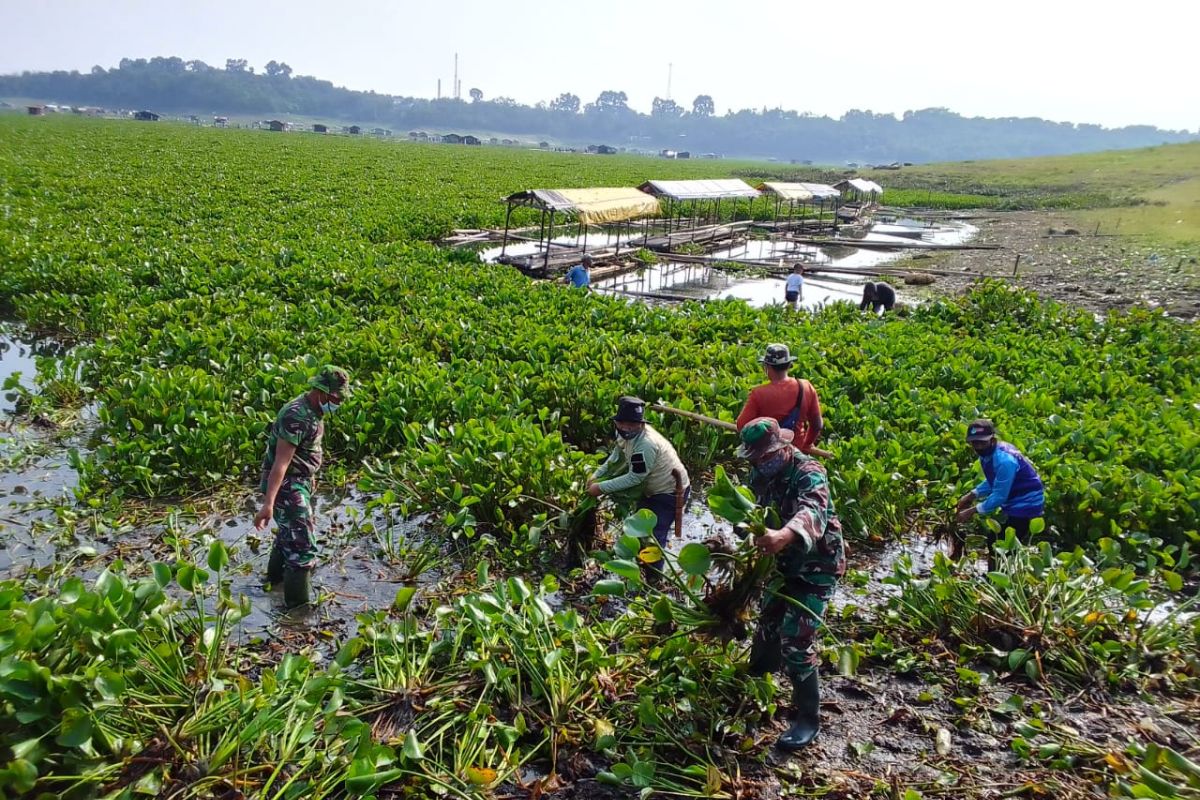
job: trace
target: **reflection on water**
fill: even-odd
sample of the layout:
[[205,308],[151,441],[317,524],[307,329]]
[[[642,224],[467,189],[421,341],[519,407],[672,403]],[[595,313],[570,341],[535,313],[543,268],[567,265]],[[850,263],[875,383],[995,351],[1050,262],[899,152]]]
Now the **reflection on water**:
[[[854,247],[856,240],[910,246],[918,242],[933,245],[951,245],[965,243],[978,231],[974,226],[955,222],[929,223],[908,219],[899,219],[876,225],[861,238],[846,238],[843,243],[817,245],[770,239],[747,239],[728,248],[708,253],[705,258],[757,262],[764,262],[760,266],[786,270],[789,264],[801,261],[807,265],[852,269],[868,269],[907,257],[908,251],[867,250]],[[703,264],[691,264],[670,260],[670,256],[660,256],[665,259],[657,264],[622,275],[592,281],[594,290],[608,293],[658,297],[665,299],[742,299],[755,307],[784,302],[784,281],[782,277],[749,277]],[[805,308],[815,308],[839,301],[860,302],[863,276],[835,274],[808,274],[800,304]],[[617,241],[615,235],[599,231],[588,234],[588,249],[612,246]],[[526,255],[539,251],[537,242],[514,242],[507,246],[508,255]],[[554,241],[567,247],[578,247],[583,240],[575,235],[557,237]],[[490,262],[499,257],[501,248],[494,247],[480,252],[481,259]]]
[[[33,380],[36,373],[35,351],[33,345],[0,331],[0,387],[13,375],[19,373],[19,383],[23,388],[32,389],[34,385]],[[0,391],[0,413],[11,413],[14,409],[13,391]]]
[[[743,277],[707,266],[665,261],[640,271],[595,282],[594,289],[615,292],[635,292],[639,294],[662,295],[671,299],[686,298],[742,299],[755,307],[784,302],[784,281],[782,277]],[[786,269],[788,264],[801,260],[806,264],[849,269],[868,269],[906,257],[906,251],[891,252],[854,248],[854,239],[847,239],[845,245],[815,245],[773,240],[749,240],[710,254],[708,258],[765,262],[775,261],[774,268]],[[819,274],[806,275],[801,305],[806,308],[814,308],[838,301],[860,302],[864,276]],[[969,240],[978,229],[962,223],[945,223],[934,226],[920,224],[922,242],[940,245],[959,244]],[[911,245],[914,239],[871,232],[862,237],[862,241],[887,242]]]
[[[60,359],[66,356],[72,346],[53,338],[44,336],[36,336],[15,325],[0,323],[0,387],[13,375],[19,373],[19,385],[24,389],[34,390],[38,358],[53,358]],[[10,413],[14,410],[13,393],[0,390],[0,414]]]
[[[478,251],[480,260],[486,263],[494,263],[503,254],[507,256],[516,256],[531,255],[539,252],[541,248],[538,242],[511,240],[504,246],[495,246]],[[618,238],[616,234],[601,230],[591,230],[586,237],[586,246],[589,251],[616,246]],[[557,249],[581,249],[585,242],[584,237],[573,234],[556,236],[550,241],[562,247]],[[625,251],[629,234],[622,232],[620,238],[621,252]],[[637,248],[628,248],[632,251]]]

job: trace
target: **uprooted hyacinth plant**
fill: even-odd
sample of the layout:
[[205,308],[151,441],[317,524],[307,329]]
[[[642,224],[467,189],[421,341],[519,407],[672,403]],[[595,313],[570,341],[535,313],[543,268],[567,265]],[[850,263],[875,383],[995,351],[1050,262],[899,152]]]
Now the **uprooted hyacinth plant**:
[[1150,800],[1197,800],[1200,796],[1200,763],[1172,747],[1151,741],[1147,743],[1131,740],[1123,746],[1091,741],[1074,728],[1044,718],[1035,712],[1023,717],[1017,721],[1010,748],[1024,761],[1043,765],[1055,770],[1070,770],[1079,772],[1098,782],[1108,783],[1110,797]]
[[[647,509],[627,517],[611,554],[602,554],[604,567],[618,577],[598,581],[593,591],[600,595],[638,594],[635,602],[648,606],[659,624],[677,626],[680,631],[714,637],[722,641],[746,638],[755,600],[769,590],[775,558],[758,551],[754,541],[767,532],[769,522],[778,527],[773,510],[758,506],[747,488],[735,485],[721,466],[715,468],[714,481],[707,494],[707,504],[717,516],[733,525],[738,537],[737,543],[715,534],[703,543],[691,542],[682,547],[676,559],[664,559],[664,553],[651,536],[657,518]],[[639,564],[663,564],[658,575],[649,576]]]
[[[914,576],[909,558],[899,559],[892,577],[885,580],[898,588],[872,623],[878,635],[918,647],[934,638],[955,649],[963,662],[980,661],[1038,683],[1050,678],[1070,686],[1100,685],[1115,688],[1150,687],[1166,690],[1194,690],[1200,680],[1200,620],[1197,597],[1164,600],[1163,584],[1142,576],[1120,560],[1120,548],[1110,542],[1095,556],[1080,548],[1056,553],[1047,542],[1023,546],[1009,529],[1006,537],[995,544],[996,568],[980,578],[965,563],[956,563],[937,552],[929,577]],[[1183,586],[1167,579],[1177,590]]]
[[446,604],[426,601],[403,587],[392,609],[359,616],[360,635],[346,641],[326,664],[292,652],[273,665],[233,645],[229,635],[247,608],[229,597],[224,544],[212,542],[205,566],[187,561],[154,564],[147,575],[135,579],[117,562],[88,586],[76,577],[48,587],[5,581],[0,590],[0,797],[212,797],[307,798],[409,795],[475,798],[524,783],[531,792],[551,791],[581,777],[686,796],[733,797],[739,774],[726,749],[744,738],[749,721],[769,710],[774,689],[766,682],[746,679],[719,644],[653,635],[651,618],[630,613],[604,623],[548,604],[553,578],[535,589],[519,578],[492,579],[481,562],[473,589]]

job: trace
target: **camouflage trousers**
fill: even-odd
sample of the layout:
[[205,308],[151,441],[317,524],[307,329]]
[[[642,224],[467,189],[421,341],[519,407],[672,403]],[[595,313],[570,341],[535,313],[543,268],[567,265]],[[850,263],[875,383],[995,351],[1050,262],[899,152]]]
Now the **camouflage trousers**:
[[311,495],[311,484],[301,480],[285,480],[278,493],[273,508],[273,513],[276,526],[275,546],[281,550],[286,566],[302,569],[314,569],[318,550],[315,534],[315,523]]
[[763,598],[753,648],[770,663],[782,662],[783,669],[794,684],[803,681],[819,666],[819,654],[814,646],[817,633],[822,625],[825,610],[836,589],[836,580],[833,575],[814,574],[811,581],[800,578],[788,578],[773,591],[769,588]]

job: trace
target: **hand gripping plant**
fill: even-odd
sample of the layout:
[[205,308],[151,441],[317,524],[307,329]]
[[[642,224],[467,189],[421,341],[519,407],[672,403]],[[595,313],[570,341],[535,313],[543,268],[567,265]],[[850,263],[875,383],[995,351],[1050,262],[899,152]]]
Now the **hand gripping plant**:
[[682,548],[674,564],[668,560],[661,579],[652,585],[645,580],[637,562],[656,563],[661,557],[661,552],[650,536],[656,519],[650,511],[641,511],[625,519],[623,535],[618,538],[612,556],[604,566],[620,578],[597,581],[594,591],[599,595],[623,595],[630,586],[642,589],[652,601],[652,611],[657,624],[675,624],[679,629],[726,640],[745,637],[751,606],[763,589],[774,567],[775,557],[758,552],[754,541],[768,530],[768,510],[757,505],[747,489],[733,484],[719,465],[715,473],[715,481],[708,494],[708,504],[714,513],[732,524],[742,537],[735,546],[720,536],[712,536],[704,543],[689,543]]
[[718,466],[715,473],[715,482],[708,495],[709,508],[718,516],[733,524],[741,539],[735,548],[728,548],[726,541],[713,536],[706,544],[714,560],[718,579],[710,584],[703,603],[719,623],[711,632],[726,638],[744,638],[751,605],[760,595],[774,567],[775,557],[763,554],[756,548],[756,540],[767,532],[772,510],[757,505],[748,489],[732,484],[722,467]]

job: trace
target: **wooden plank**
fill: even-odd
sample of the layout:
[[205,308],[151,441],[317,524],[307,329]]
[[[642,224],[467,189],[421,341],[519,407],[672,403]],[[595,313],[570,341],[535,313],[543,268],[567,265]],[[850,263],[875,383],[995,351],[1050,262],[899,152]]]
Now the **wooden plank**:
[[983,244],[944,244],[913,242],[877,242],[865,240],[849,239],[830,239],[819,237],[809,237],[787,236],[785,240],[800,244],[808,244],[818,246],[881,250],[944,250],[948,251],[963,250],[999,250],[1006,249],[999,245]]

